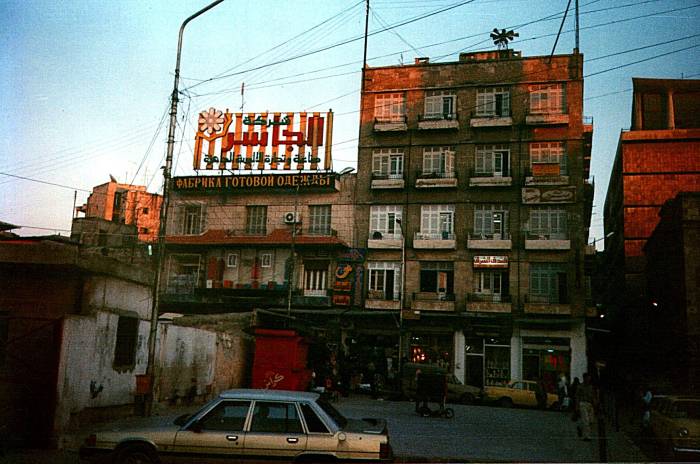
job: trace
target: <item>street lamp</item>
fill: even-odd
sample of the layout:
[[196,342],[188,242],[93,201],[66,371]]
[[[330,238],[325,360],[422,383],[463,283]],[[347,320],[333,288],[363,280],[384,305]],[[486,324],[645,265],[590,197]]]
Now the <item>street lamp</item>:
[[401,233],[401,284],[399,298],[400,303],[399,331],[398,360],[399,379],[401,379],[402,372],[403,346],[403,309],[404,299],[405,277],[405,235],[401,217],[394,220],[399,226]]
[[225,0],[217,0],[187,18],[182,24],[179,31],[173,92],[171,98],[170,122],[167,143],[166,161],[163,170],[163,199],[161,205],[158,238],[158,248],[157,263],[154,278],[148,347],[148,353],[146,375],[148,382],[148,392],[145,401],[144,414],[149,417],[152,410],[154,391],[155,353],[159,307],[160,281],[165,252],[165,237],[168,212],[170,184],[174,146],[174,136],[176,127],[177,107],[178,102],[181,53],[184,29],[189,22]]

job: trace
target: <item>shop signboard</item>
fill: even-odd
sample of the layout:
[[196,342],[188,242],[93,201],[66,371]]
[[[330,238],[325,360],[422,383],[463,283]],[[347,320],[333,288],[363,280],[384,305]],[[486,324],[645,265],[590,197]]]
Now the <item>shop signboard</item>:
[[473,268],[508,268],[508,256],[474,256],[473,261]]
[[333,172],[321,172],[317,173],[270,173],[220,176],[181,176],[173,179],[173,190],[181,192],[204,193],[231,193],[236,192],[243,193],[252,190],[279,189],[292,189],[301,188],[305,190],[321,190],[334,189],[336,176]]
[[214,108],[200,113],[195,141],[193,164],[194,170],[267,171],[286,171],[297,170],[326,171],[332,168],[331,150],[332,140],[333,113],[282,112],[238,113],[223,112]]

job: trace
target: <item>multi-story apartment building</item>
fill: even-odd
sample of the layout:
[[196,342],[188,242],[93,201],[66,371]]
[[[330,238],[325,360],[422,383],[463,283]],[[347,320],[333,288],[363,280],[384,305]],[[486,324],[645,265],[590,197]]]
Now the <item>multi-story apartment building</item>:
[[[332,115],[285,113],[285,117],[262,114],[223,114],[212,109],[200,116],[201,126],[196,138],[195,167],[200,175],[174,178],[170,197],[166,238],[166,255],[161,279],[162,297],[161,312],[202,313],[248,311],[258,308],[278,309],[286,317],[286,311],[305,309],[327,309],[334,305],[345,308],[352,303],[354,267],[338,269],[348,262],[344,257],[354,241],[353,200],[355,176],[332,172],[330,160]],[[320,159],[319,148],[326,148],[326,161]]]
[[430,63],[428,58],[416,59],[415,64],[364,69],[356,198],[357,246],[366,248],[366,293],[361,317],[385,315],[387,322],[366,329],[388,341],[388,355],[415,362],[429,362],[448,366],[461,380],[478,385],[499,383],[511,379],[543,379],[551,383],[560,372],[579,377],[587,370],[585,323],[585,299],[584,256],[592,202],[592,186],[588,183],[593,124],[582,116],[583,87],[581,54],[523,57],[512,49],[461,54],[458,62]]
[[157,240],[159,225],[160,209],[162,201],[161,195],[147,192],[146,186],[140,186],[128,184],[120,184],[112,177],[109,182],[94,187],[85,204],[76,208],[76,213],[83,213],[84,217],[74,219],[71,236],[76,240],[87,245],[106,247],[132,243],[137,241],[152,243]]
[[[700,192],[700,80],[633,78],[633,100],[630,130],[624,131],[620,134],[604,206],[604,217],[607,283],[604,300],[613,325],[617,349],[618,370],[628,369],[631,375],[639,374],[646,381],[651,359],[659,352],[653,348],[654,343],[642,343],[655,316],[645,272],[648,266],[644,248],[660,220],[660,212],[664,204],[681,192]],[[669,285],[681,277],[673,274],[664,276]]]

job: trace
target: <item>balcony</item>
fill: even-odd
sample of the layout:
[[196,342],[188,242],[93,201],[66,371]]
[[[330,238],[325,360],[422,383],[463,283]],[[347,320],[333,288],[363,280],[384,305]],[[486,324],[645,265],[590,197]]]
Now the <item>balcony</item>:
[[449,232],[433,233],[427,233],[417,232],[414,237],[413,244],[413,249],[456,249],[456,241],[454,233]]
[[467,247],[470,249],[483,249],[506,250],[512,249],[512,241],[509,232],[504,232],[499,234],[487,234],[471,233],[468,238]]
[[399,174],[390,174],[386,175],[378,174],[372,174],[371,189],[403,189],[405,185],[405,182],[403,177],[403,173]]
[[451,294],[430,292],[417,292],[413,294],[413,298],[411,304],[411,310],[416,311],[432,311],[455,312],[455,295]]
[[530,114],[526,115],[526,124],[531,125],[563,125],[569,123],[569,115],[564,113],[538,113],[536,114]]
[[385,294],[386,293],[380,290],[371,290],[367,292],[367,297],[365,300],[365,309],[386,310],[400,310],[401,302],[397,296],[387,299]]
[[563,172],[559,163],[534,163],[531,168],[527,173],[525,179],[525,186],[532,186],[539,185],[544,186],[552,186],[569,185],[569,176],[564,172]]
[[292,303],[294,306],[307,307],[331,307],[331,298],[327,289],[319,290],[304,289],[300,295],[293,296]]
[[572,313],[572,309],[571,304],[556,296],[540,295],[525,295],[524,314],[551,315],[565,315],[570,316]]
[[397,116],[399,117],[387,118],[375,118],[373,128],[375,132],[404,132],[408,130],[407,120],[406,116]]
[[472,172],[472,175],[469,180],[469,187],[507,187],[512,185],[512,178],[508,172],[501,173],[487,172]]
[[419,130],[459,130],[459,121],[456,113],[452,114],[436,115],[425,115],[419,116],[418,127]]
[[502,313],[512,313],[512,305],[510,295],[496,294],[470,293],[467,296],[467,303],[466,308],[468,312]]
[[455,172],[428,172],[418,171],[416,175],[416,181],[415,188],[452,188],[457,187],[458,183],[457,177]]
[[199,283],[194,275],[175,275],[169,277],[162,296],[164,302],[168,303],[219,304],[238,304],[242,307],[249,306],[279,306],[285,303],[288,293],[288,287],[286,282],[268,281],[270,282],[250,281],[246,283],[235,283],[229,280],[206,279]]
[[525,250],[571,250],[571,241],[562,234],[538,234],[540,235],[529,234],[525,240]]
[[491,115],[485,115],[473,114],[470,120],[470,127],[503,127],[512,126],[513,122],[511,115],[499,115],[495,114]]
[[402,249],[403,240],[400,233],[385,233],[377,231],[374,231],[371,235],[367,242],[367,248],[372,249]]

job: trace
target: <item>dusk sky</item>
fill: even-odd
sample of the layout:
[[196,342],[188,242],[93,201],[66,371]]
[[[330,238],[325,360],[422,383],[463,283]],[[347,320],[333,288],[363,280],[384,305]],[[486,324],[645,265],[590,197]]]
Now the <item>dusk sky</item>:
[[[93,0],[75,1],[0,0],[0,102],[0,220],[21,226],[20,235],[69,234],[75,191],[78,205],[84,204],[92,187],[107,182],[111,174],[121,182],[147,185],[150,192],[161,191],[169,101],[173,83],[178,30],[183,20],[209,3],[205,0]],[[237,111],[241,108],[241,84],[245,82],[244,111],[335,111],[333,157],[335,170],[356,166],[365,0],[244,1],[228,0],[191,22],[185,32],[181,68],[182,78],[175,151],[175,175],[194,174],[191,160],[198,113],[212,107]],[[584,113],[594,119],[592,171],[596,191],[590,241],[602,236],[602,208],[620,131],[630,126],[632,77],[700,78],[700,0],[580,0],[580,47],[584,57],[585,94]],[[521,35],[510,46],[527,56],[551,54],[567,0],[370,0],[369,66],[411,64],[416,56],[430,57],[431,62],[457,61],[459,52],[494,49],[489,33],[494,27],[514,29]],[[555,53],[569,54],[575,48],[573,2]]]

